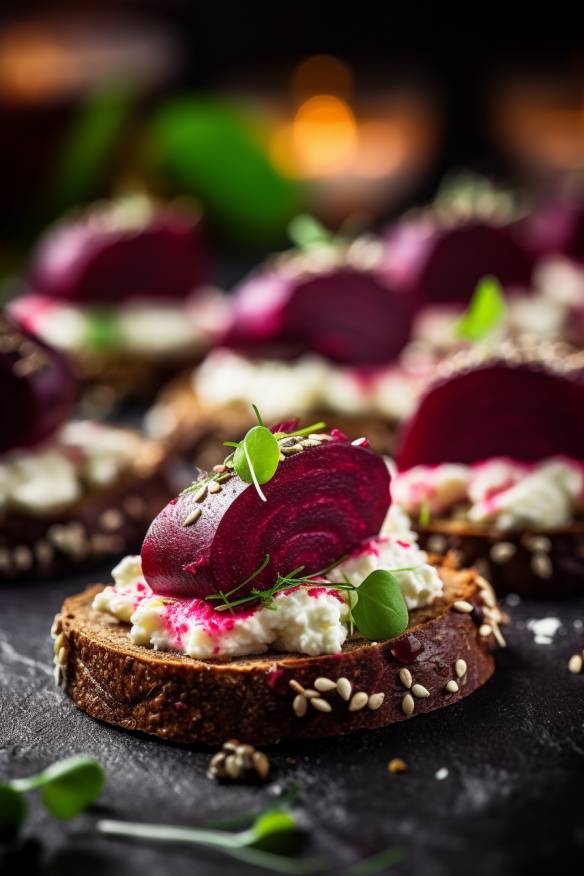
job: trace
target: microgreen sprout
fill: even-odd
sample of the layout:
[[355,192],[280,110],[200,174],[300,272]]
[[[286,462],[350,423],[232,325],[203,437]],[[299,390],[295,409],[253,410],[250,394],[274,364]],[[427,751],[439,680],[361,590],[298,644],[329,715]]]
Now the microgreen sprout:
[[39,773],[25,778],[12,780],[0,786],[0,831],[16,830],[24,819],[26,806],[23,795],[29,791],[40,790],[42,802],[49,813],[61,820],[69,820],[87,808],[97,798],[104,784],[104,771],[96,760],[86,756],[74,756],[55,763]]
[[500,284],[496,278],[487,275],[479,281],[467,309],[456,323],[456,329],[458,336],[465,340],[476,342],[483,340],[499,326],[505,317],[506,311],[505,297]]
[[344,573],[342,581],[328,581],[326,575],[343,562],[346,556],[319,572],[304,575],[304,566],[300,566],[285,575],[278,574],[273,585],[264,589],[253,588],[246,594],[235,599],[231,598],[265,570],[271,559],[267,553],[260,566],[243,582],[232,590],[209,595],[206,600],[223,603],[214,607],[218,611],[231,611],[245,605],[256,605],[269,610],[277,610],[276,596],[284,591],[303,585],[323,587],[346,594],[345,598],[349,609],[347,623],[350,636],[356,628],[364,638],[372,640],[393,638],[407,627],[409,619],[405,601],[395,575],[401,572],[413,571],[414,567],[406,567],[389,570],[379,569],[370,573],[359,586],[353,584]]

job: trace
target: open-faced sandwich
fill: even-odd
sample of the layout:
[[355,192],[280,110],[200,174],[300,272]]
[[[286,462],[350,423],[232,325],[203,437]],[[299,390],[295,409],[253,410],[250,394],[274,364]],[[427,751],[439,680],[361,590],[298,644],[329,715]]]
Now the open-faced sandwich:
[[455,703],[485,683],[494,670],[492,650],[505,644],[500,627],[503,619],[490,584],[473,569],[460,570],[451,557],[437,561],[419,548],[406,516],[390,499],[390,473],[384,460],[370,449],[365,438],[352,442],[336,430],[296,429],[296,423],[271,431],[259,421],[226,459],[169,503],[151,524],[139,556],[129,556],[113,570],[114,585],[98,585],[66,600],[53,626],[56,677],[80,709],[103,721],[184,743],[220,743],[231,737],[258,744],[287,738],[332,736],[387,725]]
[[171,440],[181,447],[195,450],[197,461],[212,462],[223,439],[244,434],[251,424],[250,404],[260,398],[265,415],[274,423],[295,415],[326,418],[328,423],[355,436],[366,433],[374,448],[382,453],[390,450],[395,424],[411,412],[412,387],[418,376],[396,367],[397,358],[409,337],[415,302],[407,292],[398,292],[388,276],[383,245],[374,238],[345,239],[328,237],[279,255],[242,283],[235,291],[227,328],[220,342],[196,369],[163,391],[147,420],[151,435]]
[[476,564],[500,592],[560,594],[571,591],[583,591],[584,579],[584,354],[565,345],[528,341],[504,342],[494,350],[479,346],[458,354],[446,363],[424,395],[416,413],[403,431],[396,455],[400,473],[394,487],[394,497],[417,521],[422,544],[432,550],[457,549],[464,564]]
[[163,380],[203,355],[215,334],[222,326],[224,307],[222,295],[208,287],[209,260],[202,236],[198,212],[185,203],[160,204],[142,195],[94,204],[84,211],[65,218],[46,232],[34,253],[24,293],[13,301],[11,308],[19,323],[68,355],[78,377],[95,388],[91,397],[104,407],[126,397],[150,397]]
[[139,544],[150,520],[176,489],[166,452],[161,445],[133,431],[86,421],[68,421],[76,394],[74,380],[62,356],[17,326],[11,319],[0,313],[0,558],[0,581],[51,575],[72,569],[99,559],[116,557]]

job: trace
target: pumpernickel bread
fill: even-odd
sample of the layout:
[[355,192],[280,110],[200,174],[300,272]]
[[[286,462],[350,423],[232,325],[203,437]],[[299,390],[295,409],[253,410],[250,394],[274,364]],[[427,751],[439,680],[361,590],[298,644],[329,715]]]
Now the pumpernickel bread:
[[545,530],[502,530],[492,525],[474,524],[461,520],[436,519],[423,526],[417,526],[421,548],[440,553],[455,549],[463,566],[476,566],[491,583],[498,594],[513,593],[531,596],[566,596],[582,593],[584,589],[584,523],[581,522]]
[[459,571],[451,557],[440,561],[439,569],[444,585],[444,596],[429,608],[411,611],[408,629],[398,637],[384,642],[350,641],[339,654],[310,657],[298,654],[269,653],[254,657],[204,661],[134,645],[128,636],[129,626],[114,622],[91,608],[93,598],[101,589],[100,584],[66,600],[53,626],[56,678],[79,708],[95,718],[131,731],[140,731],[179,743],[220,744],[231,736],[255,744],[274,743],[282,739],[327,737],[381,727],[457,702],[485,683],[494,671],[493,649],[505,644],[499,625],[503,620],[489,584],[473,569]]
[[[200,468],[209,469],[224,453],[223,441],[240,440],[249,428],[255,425],[253,410],[248,403],[238,402],[212,407],[202,402],[192,387],[191,372],[171,381],[161,392],[147,418],[147,425],[153,436],[167,442],[171,449],[179,452],[191,454]],[[387,455],[392,453],[398,423],[371,415],[341,414],[327,410],[315,410],[308,415],[312,421],[322,420],[326,422],[328,430],[338,428],[352,438],[367,436],[370,445],[376,452]]]
[[175,492],[180,482],[173,459],[160,443],[142,439],[137,453],[114,483],[104,488],[93,487],[75,503],[60,511],[40,516],[14,510],[0,514],[0,582],[53,576],[90,567],[98,562],[114,558],[139,546],[152,519]]

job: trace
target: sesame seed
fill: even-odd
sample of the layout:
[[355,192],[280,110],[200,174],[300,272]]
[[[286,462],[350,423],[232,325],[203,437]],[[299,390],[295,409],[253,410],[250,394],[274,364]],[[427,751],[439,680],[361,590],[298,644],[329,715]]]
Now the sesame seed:
[[325,677],[320,677],[315,680],[314,685],[317,691],[324,692],[328,692],[332,690],[336,689],[337,685],[335,681]]
[[550,538],[544,535],[542,535],[527,533],[522,538],[522,542],[529,551],[536,553],[541,553],[539,552],[547,553],[551,551],[552,544]]
[[505,564],[516,554],[516,546],[511,542],[502,542],[499,542],[493,545],[490,550],[489,555],[492,561],[497,564]]
[[407,771],[408,768],[406,762],[399,758],[394,758],[388,762],[387,769],[388,771],[393,774],[402,772]]
[[487,637],[491,635],[493,631],[491,625],[487,624],[482,624],[479,628],[479,634],[483,637]]
[[467,671],[467,664],[465,660],[461,658],[456,660],[455,667],[455,671],[458,678],[463,678]]
[[531,570],[537,577],[544,578],[550,578],[553,573],[553,568],[552,563],[549,557],[546,553],[536,553],[532,556],[531,563]]
[[333,441],[332,436],[326,433],[311,433],[308,437],[309,439],[321,441]]
[[428,538],[427,547],[430,552],[441,554],[445,552],[447,548],[448,544],[446,537],[440,534],[433,534]]
[[379,709],[382,705],[384,701],[385,694],[381,692],[369,695],[367,704],[369,709],[374,711]]
[[294,679],[289,680],[289,685],[292,689],[293,690],[299,694],[304,694],[304,689],[302,685]]
[[454,602],[453,607],[457,612],[464,613],[470,613],[474,610],[472,604],[467,601],[463,600],[458,600]]
[[498,644],[502,648],[506,648],[506,641],[501,632],[499,625],[496,623],[492,623],[493,633]]
[[198,521],[201,516],[202,512],[202,508],[196,508],[191,511],[183,521],[182,526],[184,527],[188,527],[194,524]]
[[303,693],[303,694],[307,699],[311,699],[318,698],[319,695],[317,691],[312,689],[305,689]]
[[194,493],[193,497],[193,501],[197,503],[203,501],[207,494],[207,486],[208,485],[204,484]]
[[399,672],[399,676],[400,680],[404,687],[408,689],[412,687],[413,682],[413,678],[410,670],[404,667]]
[[346,677],[342,677],[337,680],[336,686],[337,691],[343,700],[347,701],[351,698],[352,687],[351,683]]
[[56,637],[54,643],[54,654],[57,655],[65,643],[65,635],[61,631]]
[[404,697],[402,701],[402,710],[406,716],[410,717],[413,713],[415,708],[415,703],[414,699],[412,695],[408,693]]
[[268,757],[262,751],[255,751],[252,756],[253,765],[260,779],[265,780],[269,774],[270,765]]
[[435,776],[436,779],[440,781],[445,779],[447,778],[449,774],[449,770],[447,768],[443,767],[436,771]]
[[455,693],[459,691],[459,687],[458,683],[454,680],[449,680],[445,686],[445,690],[449,693]]
[[303,695],[299,694],[294,698],[292,706],[294,712],[297,717],[302,717],[306,714],[308,703],[308,701]]
[[290,446],[282,447],[282,452],[285,456],[289,456],[294,455],[303,451],[302,444],[297,443]]
[[220,492],[222,488],[220,484],[216,481],[211,481],[208,485],[208,492],[211,494],[215,494]]
[[417,683],[412,686],[411,690],[413,695],[417,698],[426,698],[430,696],[430,693],[426,687],[418,683]]
[[494,595],[490,589],[485,588],[481,590],[481,596],[482,602],[486,605],[491,608],[496,608],[496,599]]
[[571,673],[578,674],[582,671],[584,661],[583,660],[581,655],[575,653],[570,659],[568,663],[568,668]]
[[353,696],[350,702],[349,707],[349,711],[358,711],[362,709],[367,705],[369,697],[366,693],[362,692],[356,692]]
[[332,708],[330,704],[326,700],[317,697],[310,700],[311,705],[320,712],[327,713],[331,712]]

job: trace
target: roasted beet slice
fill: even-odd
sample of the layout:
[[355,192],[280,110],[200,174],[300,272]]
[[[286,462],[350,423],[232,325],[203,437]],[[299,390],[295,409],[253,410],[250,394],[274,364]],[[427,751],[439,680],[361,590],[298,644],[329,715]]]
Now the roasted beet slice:
[[19,327],[5,315],[0,313],[0,423],[0,453],[14,448],[32,446],[50,437],[69,417],[75,396],[75,383],[63,357]]
[[34,256],[30,273],[30,286],[36,294],[76,302],[115,302],[133,298],[183,298],[208,279],[208,260],[201,234],[199,217],[195,212],[173,205],[157,207],[147,201],[138,203],[114,201],[106,205],[98,204],[84,213],[62,221],[49,230],[41,240]]
[[581,460],[584,452],[584,357],[577,352],[562,355],[552,347],[530,350],[510,347],[509,355],[485,360],[476,351],[460,354],[450,364],[450,374],[437,380],[424,395],[414,416],[406,426],[400,440],[396,457],[400,469],[404,470],[420,464],[431,465],[447,462],[471,463],[497,456],[507,456],[519,461],[534,462],[555,455],[566,455]]
[[421,304],[465,303],[469,301],[479,281],[486,275],[494,276],[506,289],[529,288],[533,268],[532,259],[511,226],[497,225],[475,220],[444,226],[426,217],[399,225],[387,238],[389,261],[393,278],[400,287],[406,289]]
[[235,295],[231,324],[224,339],[224,345],[260,355],[267,350],[279,349],[285,354],[315,353],[335,362],[352,365],[378,365],[395,360],[409,339],[414,304],[409,294],[397,291],[381,270],[363,270],[344,264],[331,269],[291,276],[288,272],[270,272],[250,279],[241,286]]
[[579,262],[584,264],[584,201],[566,201],[556,200],[543,204],[537,208],[525,222],[523,226],[527,243],[537,258],[547,255],[559,254],[564,255]]
[[[234,476],[223,486],[221,492],[208,495],[200,505],[195,502],[192,493],[186,493],[169,503],[152,523],[143,544],[142,561],[146,580],[155,592],[166,595],[203,597],[220,590],[229,591],[242,582],[259,567],[267,554],[272,558],[269,564],[240,594],[254,587],[267,587],[274,582],[278,573],[286,574],[303,564],[307,573],[317,572],[339,559],[361,541],[379,532],[389,505],[389,475],[383,459],[370,451],[339,440],[308,449],[282,462],[273,479],[262,487],[268,501],[262,502],[254,488]],[[184,526],[185,522],[196,507],[203,511],[195,524]]]

